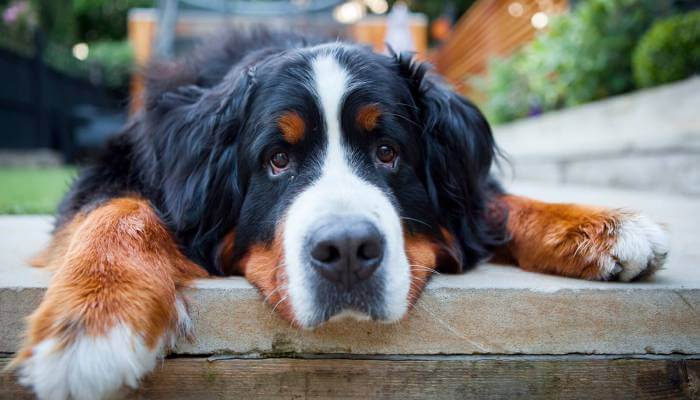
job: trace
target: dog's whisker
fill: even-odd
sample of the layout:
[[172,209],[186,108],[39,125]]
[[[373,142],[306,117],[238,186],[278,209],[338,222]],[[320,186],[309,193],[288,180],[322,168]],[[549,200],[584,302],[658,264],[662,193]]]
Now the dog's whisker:
[[411,281],[409,288],[409,289],[413,289],[415,292],[419,294],[424,290],[425,286],[425,282],[424,282],[419,286],[415,281]]
[[435,269],[431,267],[426,265],[420,264],[410,264],[408,265],[412,267],[416,267],[423,268],[432,270]]
[[276,303],[273,307],[271,311],[271,313],[274,313],[276,309],[280,304],[288,299],[289,295],[287,294]]
[[412,278],[412,282],[418,281],[423,283],[427,283],[427,279],[426,278],[416,277],[418,276],[413,276]]
[[426,268],[411,268],[412,271],[423,271],[427,272],[431,274],[434,273],[438,275],[440,275],[441,274],[437,272],[432,269]]
[[266,303],[274,294],[287,287],[283,285],[280,285],[274,289],[265,297],[263,301]]
[[399,217],[403,220],[407,220],[419,223],[424,225],[428,227],[430,227],[432,226],[427,223],[418,219],[409,217]]
[[411,270],[416,270],[427,271],[438,275],[442,274],[434,268],[429,267],[424,265],[416,264],[408,264],[411,268]]
[[423,271],[431,273],[433,272],[433,270],[428,268],[417,268],[415,267],[410,269],[413,271]]
[[279,264],[270,271],[273,272],[274,272],[284,267],[286,267],[285,263],[283,262]]

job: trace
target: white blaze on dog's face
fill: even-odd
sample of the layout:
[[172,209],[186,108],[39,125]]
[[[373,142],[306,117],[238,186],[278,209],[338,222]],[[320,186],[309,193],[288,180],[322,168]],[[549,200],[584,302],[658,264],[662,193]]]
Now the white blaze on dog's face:
[[[319,54],[312,62],[313,90],[323,117],[327,142],[321,158],[321,175],[296,197],[287,211],[283,244],[288,283],[288,294],[296,320],[303,326],[314,326],[339,313],[349,312],[387,321],[399,320],[406,313],[410,281],[410,267],[404,250],[402,226],[395,205],[381,188],[363,179],[353,163],[353,151],[347,146],[341,126],[341,111],[346,94],[353,88],[353,78],[331,54]],[[320,302],[336,302],[329,307],[319,307]],[[314,249],[321,254],[315,259]]]

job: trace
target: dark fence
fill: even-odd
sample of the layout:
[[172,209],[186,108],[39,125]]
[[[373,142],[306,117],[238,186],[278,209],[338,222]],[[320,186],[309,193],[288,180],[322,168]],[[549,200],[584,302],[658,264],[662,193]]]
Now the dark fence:
[[80,145],[77,141],[76,132],[89,121],[85,121],[84,110],[86,106],[94,109],[119,113],[125,105],[114,92],[94,85],[87,81],[70,76],[55,70],[42,61],[40,51],[36,56],[29,58],[4,49],[0,49],[0,122],[0,149],[25,150],[40,148],[48,148],[60,151],[67,161],[71,161],[77,154]]

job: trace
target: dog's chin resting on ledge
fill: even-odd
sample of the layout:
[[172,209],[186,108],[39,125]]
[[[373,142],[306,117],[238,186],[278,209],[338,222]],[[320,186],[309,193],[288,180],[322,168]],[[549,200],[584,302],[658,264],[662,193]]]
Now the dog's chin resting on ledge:
[[651,274],[662,266],[668,250],[666,233],[646,217],[626,211],[569,204],[549,204],[508,193],[488,174],[497,151],[487,120],[473,104],[450,89],[425,65],[404,54],[380,55],[358,45],[262,31],[228,35],[178,62],[154,64],[148,74],[143,108],[108,144],[102,155],[80,174],[60,206],[51,244],[35,259],[35,264],[55,271],[43,301],[29,319],[24,344],[11,365],[20,381],[43,399],[93,399],[109,397],[129,387],[135,388],[180,336],[192,336],[187,301],[182,292],[195,278],[239,274],[252,283],[280,317],[301,328],[313,328],[340,314],[387,323],[406,318],[434,270],[460,273],[487,259],[513,264],[524,269],[583,279],[628,281]]

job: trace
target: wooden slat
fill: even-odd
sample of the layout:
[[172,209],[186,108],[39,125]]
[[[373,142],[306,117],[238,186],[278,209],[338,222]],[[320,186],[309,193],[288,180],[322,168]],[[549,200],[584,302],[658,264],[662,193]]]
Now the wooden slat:
[[[316,399],[335,398],[358,399],[381,398],[385,399],[470,398],[597,399],[700,399],[700,359],[621,359],[581,357],[512,357],[508,359],[456,357],[445,356],[422,360],[283,359],[233,359],[210,362],[202,358],[184,358],[168,359],[156,373],[145,381],[139,391],[131,394],[128,398],[173,399],[243,398],[288,399]],[[3,376],[0,382],[0,398],[26,399],[32,397],[8,376]],[[0,359],[0,369],[7,363],[7,359]]]
[[[133,47],[135,64],[139,68],[144,67],[149,61],[151,54],[154,40],[156,33],[156,23],[155,18],[145,11],[140,13],[135,12],[129,17],[127,27],[129,44]],[[143,100],[141,95],[144,89],[144,77],[137,73],[132,75],[130,92],[132,100],[129,107],[130,114],[135,114],[143,105]]]

